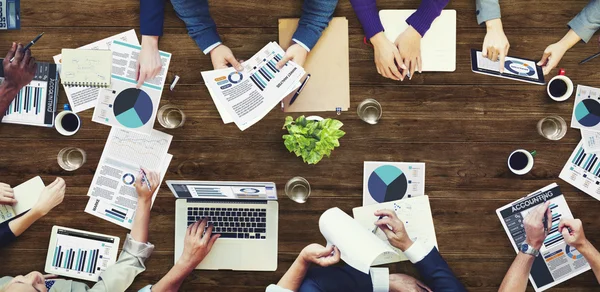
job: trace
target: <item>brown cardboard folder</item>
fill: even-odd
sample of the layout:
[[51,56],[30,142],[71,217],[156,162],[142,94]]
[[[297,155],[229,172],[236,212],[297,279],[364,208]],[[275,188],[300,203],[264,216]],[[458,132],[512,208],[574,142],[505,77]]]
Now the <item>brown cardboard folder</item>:
[[[348,32],[348,20],[344,17],[334,17],[315,46],[308,55],[303,69],[312,76],[293,104],[288,105],[294,93],[290,95],[283,100],[285,112],[336,111],[337,107],[346,112],[350,106],[349,81],[349,55]],[[294,19],[279,19],[279,44],[285,50],[294,42],[290,39],[298,26],[298,18]]]

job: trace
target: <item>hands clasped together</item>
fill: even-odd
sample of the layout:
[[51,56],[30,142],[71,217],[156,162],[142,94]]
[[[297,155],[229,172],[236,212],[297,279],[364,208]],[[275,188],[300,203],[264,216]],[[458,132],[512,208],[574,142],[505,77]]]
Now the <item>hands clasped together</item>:
[[422,36],[410,25],[404,32],[399,35],[393,43],[386,38],[382,31],[373,36],[370,40],[374,48],[374,56],[377,72],[384,77],[396,80],[402,81],[408,76],[410,80],[417,70],[420,74],[422,69],[421,48],[420,48]]

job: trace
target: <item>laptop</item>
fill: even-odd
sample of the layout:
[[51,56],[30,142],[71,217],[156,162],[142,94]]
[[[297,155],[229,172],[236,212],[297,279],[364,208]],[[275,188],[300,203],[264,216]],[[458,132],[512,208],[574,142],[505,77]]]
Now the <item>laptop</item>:
[[207,181],[185,181],[167,180],[166,183],[176,198],[175,239],[175,263],[183,253],[185,234],[188,226],[205,217],[209,217],[214,226],[213,233],[218,233],[222,236],[216,241],[211,251],[195,269],[216,270],[271,271],[277,270],[278,236],[278,207],[276,187],[274,183],[268,182],[229,182]]
[[[421,40],[422,72],[454,72],[456,68],[456,10],[452,10],[446,9],[434,20],[430,28]],[[380,10],[379,14],[384,30],[385,35],[392,43],[408,26],[406,19],[412,15],[416,10]]]

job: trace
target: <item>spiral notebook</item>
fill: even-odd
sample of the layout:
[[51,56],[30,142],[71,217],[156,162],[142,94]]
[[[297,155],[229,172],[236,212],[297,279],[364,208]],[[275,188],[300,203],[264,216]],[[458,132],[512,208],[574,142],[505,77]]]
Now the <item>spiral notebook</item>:
[[112,64],[112,51],[108,50],[93,50],[71,49],[62,49],[62,57],[61,80],[61,84],[68,86],[101,87],[110,87]]

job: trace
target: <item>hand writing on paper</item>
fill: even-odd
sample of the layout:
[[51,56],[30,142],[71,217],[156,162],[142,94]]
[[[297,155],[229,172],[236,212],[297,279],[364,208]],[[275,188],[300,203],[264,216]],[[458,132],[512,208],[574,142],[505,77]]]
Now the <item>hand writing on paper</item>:
[[408,235],[405,229],[403,222],[399,219],[394,211],[387,209],[383,210],[378,210],[373,214],[378,217],[383,216],[384,218],[377,220],[375,223],[385,234],[389,241],[391,245],[404,251],[410,247],[413,243],[413,242]]
[[137,65],[137,80],[138,82],[136,86],[138,89],[142,86],[145,81],[154,78],[158,74],[159,74],[162,68],[162,62],[159,54],[158,45],[158,36],[146,36],[142,35],[142,48],[139,55]]
[[303,260],[307,263],[313,263],[323,267],[333,265],[339,262],[341,254],[338,248],[334,246],[324,247],[319,244],[314,243],[307,246],[301,251],[300,255]]
[[290,60],[301,66],[304,64],[308,54],[308,51],[298,44],[292,44],[286,51],[284,56],[283,57],[276,65],[277,68],[280,69]]
[[571,246],[575,247],[577,249],[581,249],[586,245],[590,244],[586,238],[583,228],[581,220],[577,219],[561,219],[559,226],[559,232],[561,232],[566,243]]
[[211,60],[213,65],[214,69],[224,69],[229,67],[229,65],[233,66],[237,71],[242,71],[243,69],[242,65],[238,61],[235,57],[232,52],[227,46],[221,44],[216,47],[210,51]]
[[138,200],[142,200],[151,201],[152,197],[159,185],[160,180],[159,176],[156,172],[150,171],[144,168],[141,169],[146,173],[146,178],[148,181],[150,188],[148,186],[145,182],[142,181],[143,175],[140,170],[137,176],[135,184],[136,191],[138,195]]

